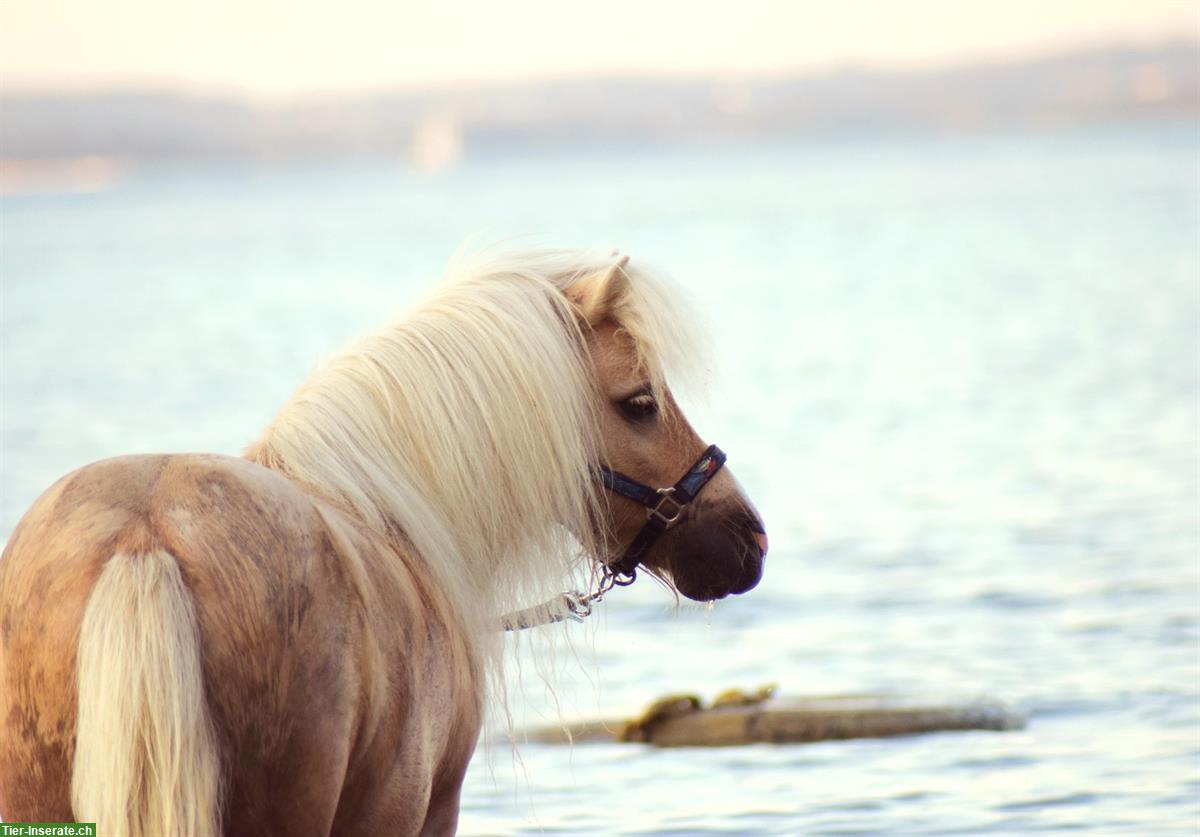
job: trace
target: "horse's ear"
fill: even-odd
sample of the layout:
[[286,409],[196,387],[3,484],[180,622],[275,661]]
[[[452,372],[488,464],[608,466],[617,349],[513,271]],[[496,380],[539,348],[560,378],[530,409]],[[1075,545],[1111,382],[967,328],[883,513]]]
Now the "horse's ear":
[[628,288],[629,278],[623,269],[629,260],[629,256],[623,256],[609,268],[576,281],[567,291],[567,295],[576,305],[583,319],[591,325],[595,325],[611,315],[614,309]]

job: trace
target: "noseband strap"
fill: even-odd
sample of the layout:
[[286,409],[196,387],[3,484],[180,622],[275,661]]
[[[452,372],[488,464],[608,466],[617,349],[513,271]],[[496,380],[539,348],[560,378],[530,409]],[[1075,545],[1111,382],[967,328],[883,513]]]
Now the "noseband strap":
[[627,586],[636,579],[636,571],[643,558],[659,537],[680,521],[687,507],[724,465],[727,456],[715,445],[711,445],[676,484],[670,487],[654,489],[606,466],[598,467],[604,488],[647,507],[647,521],[631,542],[620,559],[607,565],[606,573],[617,586]]

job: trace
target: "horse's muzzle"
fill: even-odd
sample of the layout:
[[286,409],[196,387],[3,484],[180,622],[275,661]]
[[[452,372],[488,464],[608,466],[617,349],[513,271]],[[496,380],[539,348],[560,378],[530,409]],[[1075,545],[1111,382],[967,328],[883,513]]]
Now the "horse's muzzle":
[[754,588],[762,578],[767,541],[762,525],[757,519],[739,515],[733,518],[707,525],[686,525],[679,527],[671,533],[669,545],[671,552],[667,564],[676,587],[682,595],[697,601],[710,601],[746,592]]

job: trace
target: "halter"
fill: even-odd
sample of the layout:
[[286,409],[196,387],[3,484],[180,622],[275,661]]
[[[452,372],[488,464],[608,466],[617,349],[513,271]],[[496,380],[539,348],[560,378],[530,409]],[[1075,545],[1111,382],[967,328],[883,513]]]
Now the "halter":
[[606,466],[599,467],[603,485],[606,489],[647,507],[647,520],[618,561],[605,565],[605,573],[618,586],[627,586],[636,580],[637,568],[645,555],[661,535],[670,529],[681,520],[687,507],[722,467],[727,456],[715,445],[710,445],[679,481],[670,487],[654,489]]
[[647,507],[647,520],[618,560],[604,564],[598,587],[591,593],[568,592],[541,604],[502,616],[501,621],[504,630],[515,631],[569,619],[580,622],[592,612],[592,605],[601,600],[615,586],[629,586],[636,580],[638,567],[649,550],[661,535],[680,522],[688,506],[724,465],[727,456],[715,445],[711,445],[673,486],[655,489],[602,465],[597,468],[604,488]]

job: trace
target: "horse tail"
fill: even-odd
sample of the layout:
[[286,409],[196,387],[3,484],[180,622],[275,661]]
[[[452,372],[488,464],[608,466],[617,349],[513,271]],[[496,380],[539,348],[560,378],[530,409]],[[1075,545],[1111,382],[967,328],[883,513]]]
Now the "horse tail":
[[80,629],[77,665],[77,729],[71,795],[76,820],[96,823],[102,834],[209,837],[221,833],[221,757],[205,694],[195,606],[174,556],[160,550],[141,555],[117,554],[108,561],[88,599]]

